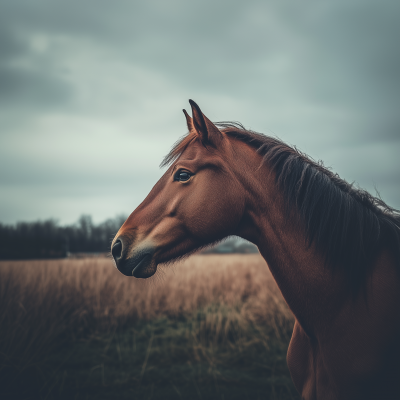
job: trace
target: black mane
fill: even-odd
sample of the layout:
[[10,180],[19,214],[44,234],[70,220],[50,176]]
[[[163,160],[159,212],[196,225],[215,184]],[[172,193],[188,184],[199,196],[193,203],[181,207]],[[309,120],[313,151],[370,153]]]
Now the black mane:
[[289,146],[277,139],[244,129],[239,123],[216,123],[226,135],[246,143],[262,155],[264,160],[275,172],[277,185],[284,191],[288,212],[295,207],[300,213],[305,224],[305,230],[309,244],[314,242],[326,257],[326,264],[332,268],[343,267],[349,275],[349,281],[354,289],[358,289],[369,271],[380,249],[387,245],[393,252],[400,269],[400,216],[398,211],[390,207],[381,199],[345,181],[324,167],[322,163],[315,162],[295,148]]

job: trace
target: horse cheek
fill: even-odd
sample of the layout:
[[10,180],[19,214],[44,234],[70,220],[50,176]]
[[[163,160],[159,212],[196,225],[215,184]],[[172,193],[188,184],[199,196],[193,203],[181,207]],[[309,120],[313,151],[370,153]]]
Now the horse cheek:
[[209,220],[211,231],[215,232],[217,236],[222,237],[234,234],[241,218],[242,202],[242,196],[237,194],[233,189],[232,185],[227,185],[224,181],[220,184],[215,184],[211,193],[215,194],[209,198],[208,201],[209,210],[207,212]]

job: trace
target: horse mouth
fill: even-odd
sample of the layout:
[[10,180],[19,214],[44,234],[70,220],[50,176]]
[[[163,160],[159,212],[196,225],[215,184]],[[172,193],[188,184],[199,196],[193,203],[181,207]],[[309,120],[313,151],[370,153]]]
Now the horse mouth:
[[134,266],[131,272],[132,276],[136,277],[137,278],[147,278],[151,276],[155,273],[157,268],[156,266],[152,266],[152,255],[150,254],[145,254],[137,264],[138,265]]
[[132,276],[136,278],[140,278],[144,279],[154,275],[157,269],[157,265],[153,259],[153,251],[144,251],[146,252],[141,252],[130,258],[125,261],[122,266],[117,266],[120,272],[127,276]]

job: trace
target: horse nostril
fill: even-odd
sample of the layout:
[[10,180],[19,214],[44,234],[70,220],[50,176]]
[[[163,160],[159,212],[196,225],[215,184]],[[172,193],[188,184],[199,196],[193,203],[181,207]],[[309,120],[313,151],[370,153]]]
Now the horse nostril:
[[118,239],[112,248],[112,255],[116,262],[121,256],[122,254],[122,242],[119,240]]

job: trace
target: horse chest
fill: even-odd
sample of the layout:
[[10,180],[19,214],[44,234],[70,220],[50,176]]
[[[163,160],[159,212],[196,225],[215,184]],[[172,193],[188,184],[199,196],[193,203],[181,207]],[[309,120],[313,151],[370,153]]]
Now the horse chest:
[[[395,400],[400,399],[400,365],[398,361],[400,354],[400,345],[398,341],[398,330],[394,331],[389,335],[383,335],[377,342],[375,335],[365,335],[365,332],[372,332],[374,328],[357,324],[360,330],[355,332],[358,341],[350,340],[352,335],[348,337],[336,329],[332,329],[332,337],[337,339],[320,342],[310,338],[296,321],[287,355],[287,362],[294,384],[304,400],[358,400],[376,399]],[[384,332],[391,331],[380,320]],[[370,339],[363,341],[362,336]],[[350,329],[350,323],[345,324]]]
[[324,361],[326,357],[316,340],[310,339],[301,327],[299,323],[296,321],[293,332],[287,355],[287,362],[293,381],[303,400],[353,400],[361,398],[366,399],[365,397],[359,397],[353,389],[343,391],[343,385],[337,381],[337,377],[331,369],[332,365],[326,366]]

